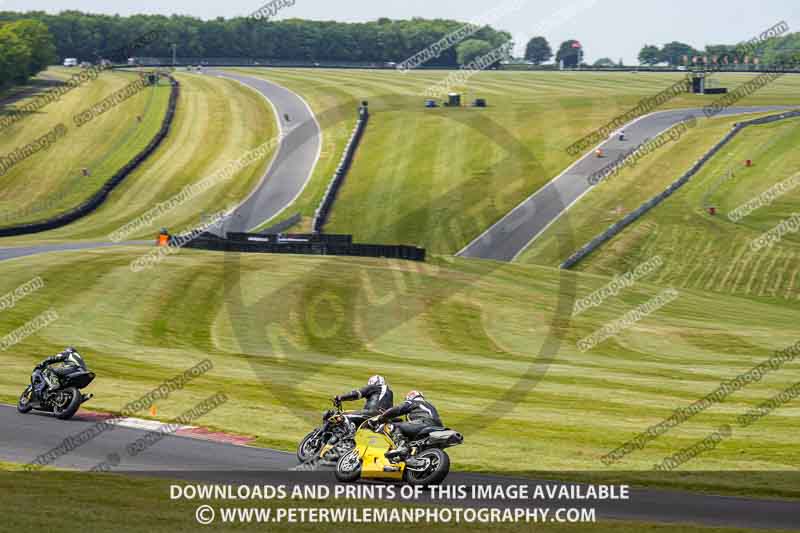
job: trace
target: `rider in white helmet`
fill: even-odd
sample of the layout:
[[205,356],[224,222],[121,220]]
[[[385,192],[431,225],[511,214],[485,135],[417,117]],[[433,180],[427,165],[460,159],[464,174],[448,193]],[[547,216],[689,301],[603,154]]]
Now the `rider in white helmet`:
[[365,398],[365,404],[363,409],[363,413],[369,416],[373,416],[389,409],[393,407],[393,393],[383,376],[377,375],[370,377],[366,386],[360,389],[354,390],[346,394],[337,396],[333,399],[337,401],[351,401]]

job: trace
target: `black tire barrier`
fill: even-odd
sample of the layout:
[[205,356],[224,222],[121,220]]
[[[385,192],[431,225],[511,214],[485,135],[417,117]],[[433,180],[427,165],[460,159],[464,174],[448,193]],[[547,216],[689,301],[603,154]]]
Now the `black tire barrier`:
[[369,112],[366,103],[359,108],[359,117],[346,147],[342,158],[331,180],[315,213],[312,228],[315,233],[321,233],[333,207],[337,195],[351,166],[356,150],[358,147],[369,119]]
[[167,110],[159,130],[145,148],[107,180],[104,185],[82,204],[62,214],[42,221],[0,228],[0,237],[21,235],[37,233],[62,227],[88,215],[100,207],[106,200],[112,191],[120,184],[148,158],[160,145],[169,133],[173,121],[180,92],[180,83],[170,75],[164,75],[170,80],[171,86],[170,96]]
[[741,131],[748,126],[765,124],[777,121],[800,116],[800,111],[791,111],[763,117],[735,124],[732,130],[728,133],[707,152],[686,172],[666,189],[644,203],[585,245],[560,265],[560,269],[570,269],[606,242],[610,240],[650,210],[665,200],[690,180],[716,153],[733,139]]
[[[397,245],[365,244],[353,243],[351,235],[335,235],[319,234],[293,235],[229,234],[227,239],[208,233],[203,233],[182,246],[186,248],[225,252],[256,253],[269,253],[315,255],[370,257],[391,258],[425,262],[426,250],[415,246]],[[169,243],[174,246],[172,238]]]

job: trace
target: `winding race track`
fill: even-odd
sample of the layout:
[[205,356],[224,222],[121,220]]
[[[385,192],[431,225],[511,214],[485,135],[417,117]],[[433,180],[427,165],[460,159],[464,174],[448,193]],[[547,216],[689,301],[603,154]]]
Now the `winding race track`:
[[322,132],[313,112],[306,102],[298,95],[279,85],[260,79],[237,74],[211,70],[209,74],[239,82],[259,92],[273,106],[280,132],[283,137],[276,154],[268,169],[253,192],[238,206],[223,228],[227,232],[249,232],[279,214],[295,201],[309,181],[320,155],[322,143]]
[[[548,227],[594,186],[589,183],[589,177],[614,161],[623,154],[647,140],[655,137],[666,130],[693,115],[700,121],[705,118],[702,109],[682,109],[657,112],[641,117],[624,126],[626,140],[609,139],[590,151],[543,187],[529,197],[460,251],[456,254],[463,257],[512,261],[518,256]],[[788,106],[759,106],[755,107],[735,107],[726,109],[719,114],[726,116],[748,113],[780,111],[792,108]],[[595,157],[596,148],[603,148],[604,158]],[[675,179],[680,173],[680,169],[675,169]]]
[[[128,473],[204,481],[229,481],[250,482],[267,479],[269,472],[286,474],[296,463],[295,454],[178,435],[169,436],[133,457],[127,447],[153,429],[125,426],[106,431],[56,459],[52,466],[88,470],[114,457],[121,459],[115,470]],[[625,127],[629,141],[608,140],[602,145],[608,157],[599,160],[590,152],[507,215],[460,252],[462,256],[510,261],[590,188],[587,178],[622,153],[649,137],[653,137],[691,114],[698,116],[702,110],[676,110],[650,114]],[[238,81],[260,92],[273,106],[284,137],[272,162],[256,188],[238,207],[224,229],[228,231],[249,231],[272,218],[289,206],[305,187],[316,164],[321,146],[321,130],[311,110],[299,96],[273,83],[232,73],[209,71],[214,75]],[[800,515],[800,503],[703,495],[672,491],[635,489],[627,505],[597,505],[599,517],[666,522],[688,522],[758,528],[797,528]],[[61,445],[64,440],[96,425],[96,420],[80,419],[64,422],[44,414],[19,415],[14,406],[0,406],[0,460],[27,463]],[[107,247],[114,243],[70,243],[0,249],[0,261],[36,254]],[[510,484],[512,478],[454,473],[449,482]],[[786,107],[757,107],[726,109],[726,115],[777,110]],[[120,244],[147,244],[151,241],[134,241]]]
[[[149,430],[117,427],[104,432],[56,460],[52,466],[82,470],[88,470],[108,460],[109,456],[119,456],[119,463],[111,470],[129,474],[205,482],[247,483],[309,480],[303,473],[290,473],[289,469],[298,465],[293,453],[170,435],[133,457],[127,451],[128,446],[144,436]],[[663,522],[686,522],[743,527],[784,529],[796,528],[800,514],[800,502],[762,500],[706,495],[656,489],[631,489],[630,500],[624,502],[614,501],[576,503],[578,507],[596,507],[599,518],[609,518]],[[27,463],[61,445],[64,440],[96,425],[96,420],[60,421],[46,414],[18,414],[14,406],[0,406],[0,460],[21,463]],[[508,485],[512,484],[553,483],[553,481],[459,473],[452,473],[447,483]],[[564,502],[531,501],[530,506],[564,506]],[[497,501],[486,502],[468,501],[462,505],[489,504],[502,507],[510,503]],[[332,481],[329,473],[320,472],[312,479]]]

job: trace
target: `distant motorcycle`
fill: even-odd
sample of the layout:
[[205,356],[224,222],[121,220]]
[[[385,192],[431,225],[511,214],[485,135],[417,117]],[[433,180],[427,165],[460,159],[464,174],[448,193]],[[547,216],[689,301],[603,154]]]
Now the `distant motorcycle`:
[[95,374],[88,370],[82,357],[76,354],[72,359],[78,363],[58,368],[45,368],[42,372],[46,385],[40,396],[34,392],[33,372],[31,376],[31,383],[20,396],[17,407],[19,412],[25,414],[34,409],[46,412],[52,412],[58,419],[65,420],[69,419],[77,412],[81,405],[93,397],[93,394],[85,395],[79,391],[87,386],[95,379]]
[[342,405],[340,401],[333,401],[334,407],[323,414],[322,425],[308,434],[298,445],[297,454],[298,460],[303,463],[319,458],[335,461],[342,452],[351,450],[355,445],[352,439],[358,426],[369,417],[358,412],[348,412],[342,410]]

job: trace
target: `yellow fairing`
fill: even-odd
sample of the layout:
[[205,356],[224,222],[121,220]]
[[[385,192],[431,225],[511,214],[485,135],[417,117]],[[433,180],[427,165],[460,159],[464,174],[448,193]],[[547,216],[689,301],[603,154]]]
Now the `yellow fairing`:
[[378,479],[403,480],[404,463],[391,464],[385,456],[385,453],[394,447],[392,441],[385,433],[377,433],[365,428],[357,430],[355,437],[356,446],[362,461],[361,477],[368,479]]

